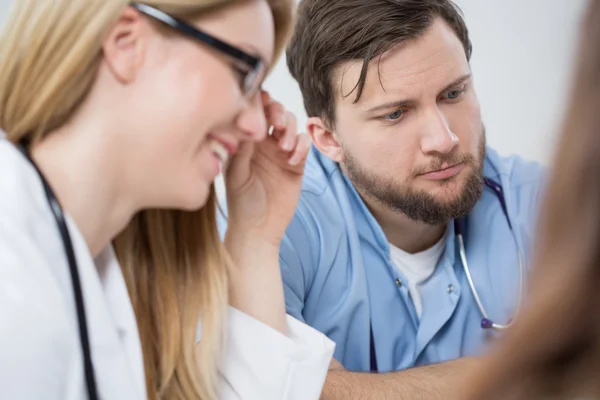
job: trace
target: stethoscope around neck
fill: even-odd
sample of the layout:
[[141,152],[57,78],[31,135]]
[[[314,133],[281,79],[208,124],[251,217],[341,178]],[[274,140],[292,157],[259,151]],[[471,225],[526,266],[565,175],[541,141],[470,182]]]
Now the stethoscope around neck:
[[[463,235],[464,219],[454,219],[455,236],[457,240],[460,258],[463,269],[468,281],[471,292],[475,300],[482,317],[481,324],[481,328],[486,329],[491,329],[497,331],[502,331],[507,329],[511,325],[511,320],[504,324],[494,322],[490,317],[482,302],[473,280],[467,259]],[[491,189],[498,199],[501,205],[503,213],[509,226],[518,256],[519,278],[519,290],[517,304],[517,308],[515,312],[515,317],[519,312],[523,295],[523,289],[525,277],[525,271],[523,263],[523,256],[518,243],[517,238],[509,217],[502,187],[494,181],[488,178],[484,178],[484,182],[487,187]]]
[[[480,327],[485,330],[503,331],[510,327],[512,320],[507,321],[504,325],[493,321],[482,302],[473,280],[467,258],[463,235],[464,229],[465,218],[456,218],[454,222],[455,235],[460,257],[461,263],[472,294],[482,317]],[[484,178],[484,183],[494,194],[500,203],[504,215],[510,229],[517,253],[518,258],[519,278],[519,291],[516,311],[515,316],[519,313],[522,301],[525,277],[525,270],[523,262],[523,256],[518,243],[507,209],[504,193],[501,185],[489,178]],[[371,371],[378,372],[372,327],[371,325],[370,339]]]
[[61,206],[52,189],[41,171],[29,153],[27,142],[19,144],[19,148],[22,153],[35,169],[42,183],[47,200],[60,234],[68,264],[73,289],[80,342],[82,352],[84,375],[88,400],[96,400],[99,398],[95,376],[93,362],[91,355],[91,349],[81,282],[78,265],[74,249],[69,233],[64,213]]

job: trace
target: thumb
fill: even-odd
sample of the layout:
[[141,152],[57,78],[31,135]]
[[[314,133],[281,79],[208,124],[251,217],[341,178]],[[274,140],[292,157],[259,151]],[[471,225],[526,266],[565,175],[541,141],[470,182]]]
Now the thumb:
[[235,187],[242,185],[247,180],[250,173],[250,164],[254,151],[254,143],[247,141],[243,141],[240,145],[236,154],[232,157],[224,175],[227,186],[233,185]]

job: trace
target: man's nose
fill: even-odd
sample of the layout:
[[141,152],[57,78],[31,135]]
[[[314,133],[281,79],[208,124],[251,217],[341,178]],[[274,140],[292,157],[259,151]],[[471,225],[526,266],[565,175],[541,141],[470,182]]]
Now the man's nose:
[[435,107],[426,113],[423,117],[424,118],[422,131],[421,148],[422,152],[426,154],[435,153],[439,153],[446,154],[451,152],[455,148],[459,141],[457,136],[452,131],[446,118],[439,108]]

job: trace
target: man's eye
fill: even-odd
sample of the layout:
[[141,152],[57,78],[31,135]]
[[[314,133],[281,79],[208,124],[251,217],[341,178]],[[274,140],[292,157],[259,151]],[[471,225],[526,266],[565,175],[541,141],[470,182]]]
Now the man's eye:
[[385,115],[384,118],[387,121],[396,121],[400,119],[403,116],[404,112],[402,109],[398,109],[400,110],[397,110],[392,113]]
[[466,91],[466,87],[463,87],[459,89],[456,89],[446,92],[445,97],[448,100],[454,101],[459,99],[464,95]]
[[447,97],[450,99],[455,99],[459,97],[461,95],[461,91],[457,90],[453,90],[453,91],[448,92]]

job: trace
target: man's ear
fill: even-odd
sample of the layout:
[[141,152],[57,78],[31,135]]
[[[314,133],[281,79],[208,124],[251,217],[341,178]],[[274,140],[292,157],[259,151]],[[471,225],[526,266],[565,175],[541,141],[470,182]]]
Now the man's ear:
[[311,138],[313,143],[319,151],[327,156],[334,161],[339,163],[343,161],[343,154],[341,146],[338,139],[335,134],[335,133],[330,130],[321,118],[317,117],[310,117],[307,122],[307,131]]
[[144,47],[150,32],[150,25],[145,22],[144,16],[131,7],[127,7],[121,14],[117,21],[109,32],[103,43],[102,47],[104,59],[110,71],[119,82],[126,84],[132,82],[136,76],[143,63],[144,53]]

